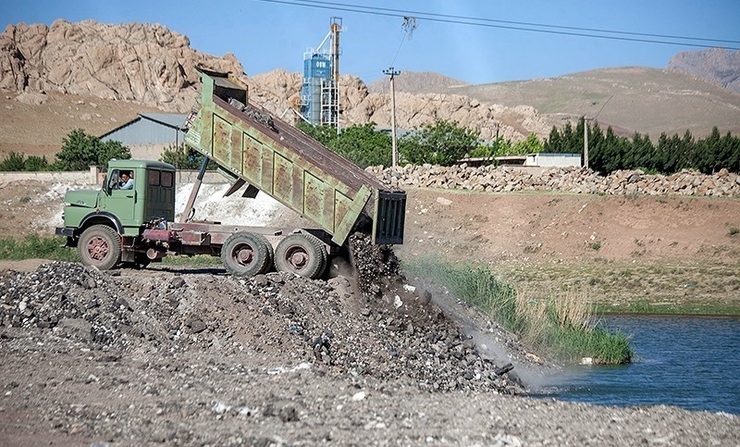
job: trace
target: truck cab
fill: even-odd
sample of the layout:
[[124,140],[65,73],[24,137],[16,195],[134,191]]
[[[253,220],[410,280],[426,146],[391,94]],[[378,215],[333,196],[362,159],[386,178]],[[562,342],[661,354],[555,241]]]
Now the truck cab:
[[[173,221],[175,212],[175,168],[170,164],[148,160],[110,160],[103,184],[99,190],[70,191],[65,195],[64,226],[56,229],[56,235],[66,236],[68,246],[77,247],[84,263],[97,266],[102,269],[111,268],[119,262],[146,263],[146,259],[141,253],[137,253],[138,240],[145,229],[157,221]],[[123,187],[122,178],[129,176],[134,183],[129,190]]]

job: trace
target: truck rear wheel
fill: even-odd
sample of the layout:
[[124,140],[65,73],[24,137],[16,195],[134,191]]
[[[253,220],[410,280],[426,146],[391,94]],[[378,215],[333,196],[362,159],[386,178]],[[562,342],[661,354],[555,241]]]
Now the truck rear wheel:
[[313,235],[305,233],[295,233],[284,238],[277,246],[275,250],[275,266],[278,271],[282,271],[291,272],[303,277],[310,278],[319,278],[323,273],[327,264],[327,253],[321,241]]
[[78,242],[78,251],[83,264],[89,266],[93,266],[101,270],[107,270],[112,268],[121,261],[121,242],[119,234],[112,228],[104,225],[94,225],[85,230],[82,234]]
[[221,249],[221,258],[225,268],[230,273],[239,276],[252,276],[267,271],[271,266],[272,248],[267,240],[264,236],[258,234],[245,232],[240,232],[232,235],[226,240]]

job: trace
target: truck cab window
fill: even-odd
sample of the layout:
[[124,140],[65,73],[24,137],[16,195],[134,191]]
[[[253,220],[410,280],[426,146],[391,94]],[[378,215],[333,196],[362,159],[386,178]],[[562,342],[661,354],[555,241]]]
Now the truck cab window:
[[120,175],[120,171],[118,170],[113,170],[108,181],[108,187],[111,189],[119,189],[120,183],[121,182]]

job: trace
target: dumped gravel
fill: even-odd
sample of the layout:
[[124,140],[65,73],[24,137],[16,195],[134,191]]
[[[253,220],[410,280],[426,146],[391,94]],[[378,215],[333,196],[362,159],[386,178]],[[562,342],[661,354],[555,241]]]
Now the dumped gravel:
[[[524,389],[495,372],[502,367],[480,357],[473,342],[437,308],[405,289],[396,293],[388,279],[371,281],[375,285],[383,283],[383,293],[375,287],[358,297],[354,297],[348,279],[337,277],[328,281],[307,279],[284,273],[272,273],[248,279],[240,279],[210,274],[193,276],[176,275],[165,281],[147,276],[143,280],[102,272],[75,264],[57,262],[43,265],[35,272],[6,277],[0,285],[1,296],[0,319],[4,327],[41,328],[88,343],[92,350],[111,346],[124,351],[137,349],[178,351],[207,348],[216,341],[228,353],[234,352],[244,344],[233,340],[259,339],[263,346],[285,351],[304,362],[319,362],[328,366],[332,373],[341,375],[408,378],[424,390],[489,389],[508,394],[520,393]],[[231,306],[252,315],[248,326],[229,320],[225,306]],[[201,307],[202,297],[224,294],[216,310]]]

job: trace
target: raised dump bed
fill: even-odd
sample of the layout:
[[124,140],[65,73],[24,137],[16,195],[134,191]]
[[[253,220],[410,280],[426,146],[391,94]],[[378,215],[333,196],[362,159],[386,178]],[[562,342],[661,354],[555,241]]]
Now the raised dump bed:
[[406,192],[391,189],[374,177],[304,133],[261,108],[248,103],[248,88],[230,75],[201,71],[201,90],[200,109],[190,117],[185,143],[212,159],[223,168],[233,174],[235,181],[244,181],[311,220],[330,235],[334,244],[343,245],[352,231],[362,230],[370,233],[375,244],[403,244]]

